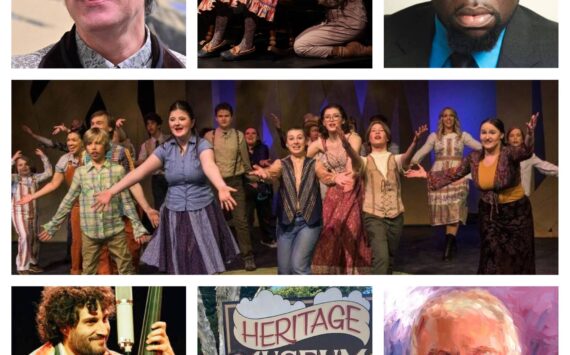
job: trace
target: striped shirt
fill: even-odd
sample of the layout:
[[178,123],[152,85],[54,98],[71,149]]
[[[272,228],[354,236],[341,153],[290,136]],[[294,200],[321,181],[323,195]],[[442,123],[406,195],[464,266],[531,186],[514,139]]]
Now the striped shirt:
[[136,213],[135,207],[128,190],[124,190],[120,194],[113,197],[108,208],[100,212],[95,212],[92,207],[95,202],[95,194],[110,188],[124,176],[125,172],[123,167],[106,160],[98,170],[91,161],[80,167],[75,172],[71,186],[51,221],[42,227],[53,236],[70,211],[76,198],[79,197],[80,209],[80,223],[82,232],[88,237],[94,239],[104,239],[118,234],[124,230],[123,214],[131,220],[134,230],[134,236],[139,237],[148,233],[141,223]]

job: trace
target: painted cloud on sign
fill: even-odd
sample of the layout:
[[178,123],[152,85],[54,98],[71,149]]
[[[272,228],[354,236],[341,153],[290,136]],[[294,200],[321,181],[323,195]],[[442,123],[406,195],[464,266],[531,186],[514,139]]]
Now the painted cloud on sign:
[[244,297],[237,306],[237,311],[245,317],[253,319],[258,319],[288,313],[305,308],[305,304],[299,300],[291,305],[291,302],[283,299],[283,297],[279,295],[274,295],[270,290],[263,290],[254,299],[250,300]]
[[[306,308],[306,306],[303,302],[299,301],[292,303],[279,295],[274,295],[270,290],[263,290],[251,300],[244,297],[236,307],[238,312],[247,318],[256,319],[264,318],[287,313]],[[361,292],[356,290],[351,292],[347,297],[343,297],[341,291],[337,288],[330,288],[325,291],[318,293],[314,298],[314,305],[330,302],[339,301],[348,301],[358,303],[368,310],[370,309],[370,302],[363,297]]]
[[357,303],[363,306],[368,310],[370,309],[370,303],[368,300],[364,299],[361,292],[357,290],[351,292],[347,297],[343,297],[341,291],[336,288],[328,288],[325,292],[321,292],[315,296],[314,300],[314,304],[320,304],[329,302],[340,301],[349,301]]

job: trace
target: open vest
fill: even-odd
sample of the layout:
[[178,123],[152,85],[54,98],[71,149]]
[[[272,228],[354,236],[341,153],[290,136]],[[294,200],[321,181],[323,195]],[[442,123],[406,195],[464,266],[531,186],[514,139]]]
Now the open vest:
[[[297,212],[299,212],[309,226],[319,223],[322,218],[322,203],[320,193],[319,181],[316,176],[315,169],[316,159],[305,158],[303,165],[301,181],[299,191],[297,191],[296,187],[293,163],[290,156],[281,160],[282,164],[282,173],[277,205],[277,216],[281,224],[288,225],[294,222]],[[299,210],[296,209],[298,204]]]
[[394,218],[404,212],[404,208],[401,197],[400,176],[394,155],[390,154],[388,161],[387,176],[385,177],[378,169],[373,158],[367,155],[365,194],[364,195],[363,211],[370,214],[383,218]]
[[[66,32],[58,42],[48,51],[39,64],[39,68],[83,68],[77,52],[77,45],[75,39],[75,24],[70,31]],[[150,33],[152,52],[152,68],[185,68],[184,64],[177,59],[174,54],[167,49],[154,34]]]

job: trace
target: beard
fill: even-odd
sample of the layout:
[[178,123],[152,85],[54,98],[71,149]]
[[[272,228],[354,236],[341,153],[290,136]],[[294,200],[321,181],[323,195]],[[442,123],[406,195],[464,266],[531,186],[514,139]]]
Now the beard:
[[447,38],[449,47],[455,52],[466,54],[470,54],[474,52],[489,51],[494,48],[503,29],[506,27],[507,23],[502,23],[502,19],[499,13],[493,11],[492,15],[495,19],[495,23],[496,25],[483,35],[478,37],[473,37],[471,36],[463,30],[458,28],[451,22],[447,29]]
[[101,349],[96,349],[92,346],[91,341],[99,338],[96,336],[86,337],[70,333],[69,344],[75,354],[82,355],[104,355],[106,352],[106,346]]

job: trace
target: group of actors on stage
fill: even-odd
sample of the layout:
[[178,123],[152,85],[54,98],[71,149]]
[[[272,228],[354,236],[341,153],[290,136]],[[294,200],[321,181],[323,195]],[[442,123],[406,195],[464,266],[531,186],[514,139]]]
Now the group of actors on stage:
[[[363,0],[318,0],[318,4],[326,9],[325,20],[319,24],[308,28],[298,35],[289,34],[289,49],[277,47],[276,26],[270,26],[269,35],[268,51],[275,54],[282,55],[294,50],[295,54],[302,57],[316,58],[372,56],[372,46],[364,44],[359,41],[367,25],[367,11]],[[199,58],[204,58],[220,56],[223,60],[234,61],[248,58],[255,53],[254,39],[258,22],[264,20],[271,24],[274,20],[279,0],[200,0],[198,7],[200,14],[212,14],[207,33],[204,39],[200,41]],[[243,33],[240,43],[229,49],[229,42],[226,38],[226,33],[230,20],[234,15],[234,10],[244,8]],[[280,9],[287,11],[287,7],[296,6],[290,1],[281,1],[281,5],[285,4],[285,8]]]
[[[478,274],[535,274],[534,233],[531,205],[528,197],[533,166],[548,175],[558,175],[558,167],[536,157],[533,152],[535,126],[539,115],[534,113],[524,129],[513,127],[507,131],[499,118],[487,118],[481,122],[479,141],[462,130],[457,112],[448,106],[441,111],[437,130],[429,135],[424,145],[416,152],[417,141],[428,130],[426,125],[418,127],[407,150],[400,155],[392,139],[387,119],[380,115],[371,117],[364,139],[356,132],[354,123],[340,105],[332,104],[323,108],[320,115],[307,114],[302,125],[282,131],[280,118],[272,116],[283,145],[290,153],[285,157],[271,162],[268,147],[260,142],[256,127],[247,128],[244,133],[233,128],[234,113],[231,105],[222,102],[214,108],[218,128],[198,131],[196,118],[188,101],[176,101],[170,106],[167,119],[170,135],[161,133],[162,118],[154,112],[144,116],[149,138],[142,145],[136,162],[133,146],[123,132],[124,119],[114,120],[107,111],[97,111],[91,115],[89,130],[76,120],[69,129],[61,124],[53,129],[67,132],[67,143],[63,144],[41,136],[24,126],[24,130],[45,145],[66,151],[57,162],[54,174],[48,158],[40,149],[35,150],[45,166],[43,173],[34,173],[27,158],[18,150],[11,159],[16,171],[12,176],[12,220],[18,236],[17,271],[21,274],[39,272],[39,241],[49,241],[67,218],[71,245],[71,274],[134,274],[141,262],[169,274],[214,274],[226,271],[226,265],[240,255],[246,272],[256,270],[251,238],[255,209],[265,245],[277,248],[278,274],[392,274],[404,224],[404,210],[401,187],[401,178],[427,178],[431,225],[446,227],[445,261],[453,257],[459,224],[466,223],[469,176],[480,191],[479,214],[481,247]],[[65,182],[69,190],[50,221],[39,228],[36,200],[56,190]],[[150,175],[155,206],[149,205],[139,182]],[[429,173],[419,164],[433,150],[436,158]],[[141,222],[142,212],[155,229],[151,235]],[[474,150],[464,157],[464,145]],[[279,183],[273,199],[273,183]]]

